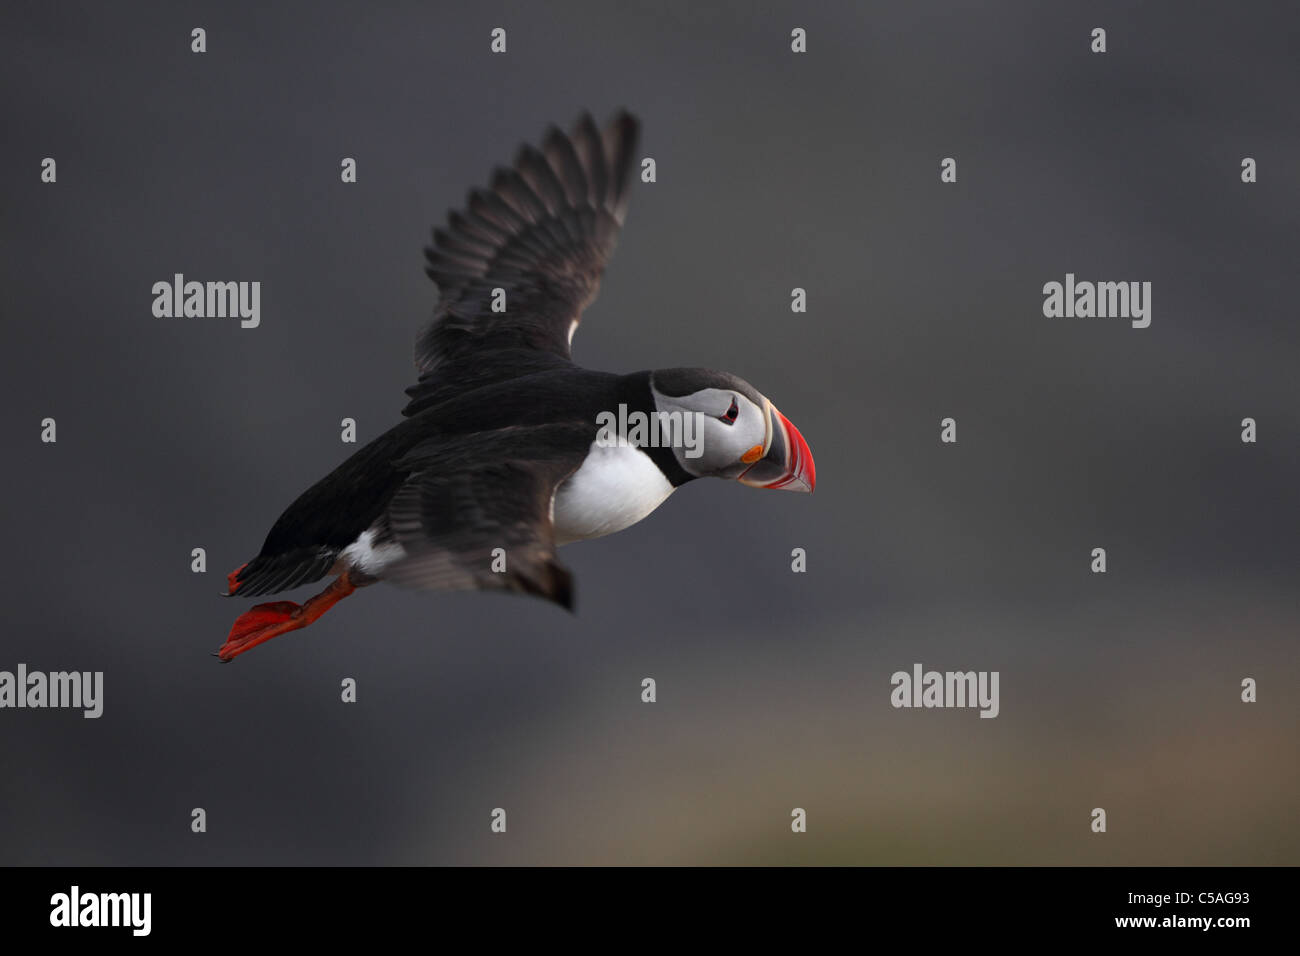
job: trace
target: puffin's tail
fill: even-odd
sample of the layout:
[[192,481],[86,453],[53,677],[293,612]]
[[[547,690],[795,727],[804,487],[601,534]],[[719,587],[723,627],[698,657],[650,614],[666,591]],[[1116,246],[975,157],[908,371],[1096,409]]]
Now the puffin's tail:
[[261,554],[242,565],[227,576],[228,589],[224,596],[252,596],[274,593],[314,582],[326,576],[335,567],[340,551],[336,547],[298,548],[281,554]]
[[228,591],[224,592],[223,596],[235,596],[241,585],[239,578],[240,574],[249,566],[247,562],[227,575]]

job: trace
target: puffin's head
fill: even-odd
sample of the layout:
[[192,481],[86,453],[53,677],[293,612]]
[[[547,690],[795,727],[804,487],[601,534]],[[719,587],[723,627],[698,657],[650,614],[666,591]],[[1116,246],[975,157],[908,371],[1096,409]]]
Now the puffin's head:
[[769,400],[742,379],[727,373],[697,368],[659,369],[650,374],[650,386],[659,413],[680,413],[681,419],[692,418],[692,442],[675,442],[672,449],[681,467],[692,476],[730,478],[751,486],[811,492],[815,485],[815,465],[809,446],[796,428]]

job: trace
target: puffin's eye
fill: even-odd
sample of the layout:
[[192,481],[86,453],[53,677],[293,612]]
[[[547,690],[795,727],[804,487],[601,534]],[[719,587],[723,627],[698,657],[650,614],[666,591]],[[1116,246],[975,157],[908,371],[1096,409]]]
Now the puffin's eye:
[[738,416],[738,406],[735,397],[733,396],[730,407],[726,414],[719,416],[719,420],[728,425],[734,424]]

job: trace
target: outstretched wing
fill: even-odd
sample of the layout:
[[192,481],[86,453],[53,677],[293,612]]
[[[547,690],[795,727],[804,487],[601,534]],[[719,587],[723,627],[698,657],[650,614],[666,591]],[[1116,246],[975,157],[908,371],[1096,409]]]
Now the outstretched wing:
[[406,555],[384,571],[384,579],[400,585],[428,589],[505,589],[530,593],[572,608],[571,574],[556,559],[551,504],[556,487],[582,464],[592,441],[594,427],[576,423],[509,428],[446,439],[433,439],[414,448],[397,466],[413,470],[387,508],[387,532],[402,548]]
[[403,414],[413,415],[459,390],[569,363],[571,338],[584,308],[596,297],[601,276],[614,249],[627,209],[639,124],[629,113],[620,112],[601,133],[588,113],[582,116],[568,135],[552,126],[540,147],[522,146],[512,167],[497,169],[489,189],[471,191],[464,210],[450,212],[446,229],[435,229],[433,247],[426,249],[427,271],[441,294],[432,320],[417,338],[415,356],[420,382],[406,390],[411,399]]

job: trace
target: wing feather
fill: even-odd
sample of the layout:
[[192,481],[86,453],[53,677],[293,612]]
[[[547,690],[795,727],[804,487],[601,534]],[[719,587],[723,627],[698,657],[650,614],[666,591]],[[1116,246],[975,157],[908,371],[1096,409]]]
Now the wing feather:
[[[595,296],[626,214],[639,123],[627,113],[619,113],[602,132],[585,113],[567,135],[552,126],[544,136],[541,148],[523,146],[511,167],[496,169],[489,188],[470,191],[463,210],[450,212],[446,226],[433,231],[433,243],[426,251],[426,270],[440,290],[434,317],[416,339],[416,362],[420,381],[406,391],[411,398],[404,414],[413,415],[452,395],[467,380],[482,384],[486,367],[497,381],[570,360],[571,329]],[[505,311],[494,311],[498,288],[505,293]]]
[[510,428],[420,443],[395,464],[413,471],[387,507],[387,529],[407,555],[384,572],[385,579],[399,585],[427,589],[481,589],[512,590],[540,596],[570,608],[573,599],[571,574],[556,559],[554,530],[549,509],[557,486],[580,466],[591,442],[592,428],[581,422]]

